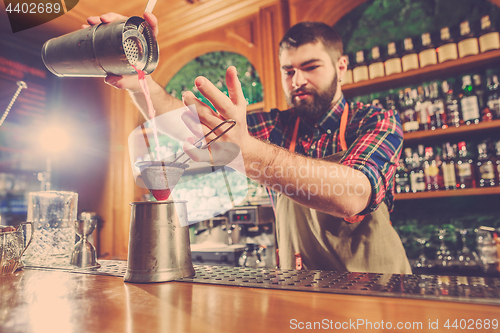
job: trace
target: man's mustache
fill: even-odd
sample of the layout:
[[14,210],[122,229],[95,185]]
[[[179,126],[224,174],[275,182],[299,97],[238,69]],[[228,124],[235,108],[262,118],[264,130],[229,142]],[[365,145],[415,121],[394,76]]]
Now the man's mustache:
[[298,88],[300,89],[297,89],[293,91],[292,92],[293,95],[301,94],[306,93],[311,94],[315,94],[316,92],[314,90],[310,89],[302,88]]

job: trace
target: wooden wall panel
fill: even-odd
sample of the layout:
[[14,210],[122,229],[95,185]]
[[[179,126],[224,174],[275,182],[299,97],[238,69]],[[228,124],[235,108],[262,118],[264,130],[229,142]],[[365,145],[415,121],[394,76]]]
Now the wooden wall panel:
[[359,5],[367,1],[368,0],[351,0],[347,1],[343,0],[289,0],[290,12],[290,24],[293,25],[300,22],[307,21],[318,21],[333,25],[341,18]]
[[262,38],[262,43],[261,54],[263,62],[263,69],[264,105],[264,110],[269,110],[273,108],[285,109],[288,108],[284,95],[281,83],[281,77],[278,53],[279,49],[279,42],[289,26],[288,19],[287,2],[282,1],[266,7],[262,8],[260,12],[260,23]]
[[257,32],[258,22],[258,18],[257,14],[251,14],[246,17],[226,26],[207,31],[197,36],[180,41],[172,45],[165,46],[160,43],[160,60],[159,65],[153,74],[156,81],[165,86],[169,81],[182,67],[195,58],[206,53],[218,51],[225,51],[237,53],[242,55],[249,59],[260,75],[262,70],[261,60],[258,51],[260,44],[260,38]]

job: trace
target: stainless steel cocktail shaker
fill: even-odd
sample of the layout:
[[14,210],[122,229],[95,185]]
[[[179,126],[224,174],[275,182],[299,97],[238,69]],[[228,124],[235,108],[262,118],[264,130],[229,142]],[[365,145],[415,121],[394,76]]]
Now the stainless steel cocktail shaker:
[[135,74],[136,71],[133,66],[149,75],[157,67],[159,53],[157,42],[152,29],[148,23],[142,18],[134,16],[126,19],[105,24],[94,25],[65,35],[48,40],[42,47],[42,58],[48,70],[59,77],[90,77],[105,76],[109,74],[120,75]]

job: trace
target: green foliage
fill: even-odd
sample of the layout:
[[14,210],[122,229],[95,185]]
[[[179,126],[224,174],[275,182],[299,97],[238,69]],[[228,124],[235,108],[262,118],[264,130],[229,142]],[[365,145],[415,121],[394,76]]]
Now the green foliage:
[[371,0],[359,6],[341,19],[335,26],[336,29],[342,37],[344,44],[344,53],[354,53],[360,50],[369,50],[374,46],[381,46],[383,50],[389,42],[399,42],[408,37],[417,37],[426,32],[436,33],[443,27],[447,26],[455,30],[462,21],[469,20],[475,29],[483,15],[489,14],[493,24],[500,19],[500,11],[498,7],[486,0]]
[[183,67],[172,79],[165,88],[167,92],[178,98],[182,98],[182,93],[189,90],[193,91],[200,99],[210,105],[194,86],[194,79],[199,76],[204,76],[212,82],[222,91],[227,94],[227,87],[225,83],[225,77],[226,69],[230,66],[235,66],[238,72],[238,75],[241,82],[243,91],[248,103],[250,104],[262,101],[262,85],[258,73],[247,59],[241,55],[229,52],[220,51],[206,54],[196,58]]

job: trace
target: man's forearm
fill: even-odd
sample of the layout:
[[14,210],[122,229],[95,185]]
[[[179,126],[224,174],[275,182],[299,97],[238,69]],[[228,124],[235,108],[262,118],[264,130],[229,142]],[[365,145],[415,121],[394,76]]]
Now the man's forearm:
[[371,196],[371,186],[367,177],[361,172],[340,164],[319,159],[314,159],[291,153],[284,149],[252,138],[242,150],[247,176],[272,189],[286,195],[302,205],[340,217],[351,217],[361,212],[368,206]]
[[[156,112],[156,116],[166,113],[166,112],[178,109],[184,106],[183,102],[167,93],[163,87],[153,80],[151,76],[146,76],[146,80],[148,85],[152,103],[154,108]],[[130,91],[129,89],[129,93],[134,103],[139,109],[146,119],[150,119],[148,112],[148,108],[146,100],[144,94],[142,90],[136,91]]]

